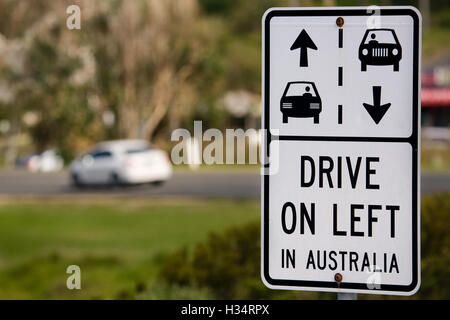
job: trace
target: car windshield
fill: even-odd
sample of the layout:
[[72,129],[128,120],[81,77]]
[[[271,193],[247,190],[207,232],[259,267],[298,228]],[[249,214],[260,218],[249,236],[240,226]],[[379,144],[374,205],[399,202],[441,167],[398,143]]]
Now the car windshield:
[[392,30],[374,30],[368,32],[364,43],[367,44],[371,43],[372,44],[394,44],[398,43],[396,41]]
[[89,154],[92,158],[96,159],[103,158],[107,158],[112,157],[112,153],[109,151],[97,150],[90,153]]
[[292,96],[309,96],[316,97],[315,89],[314,88],[312,84],[308,83],[290,83],[286,95],[287,97]]

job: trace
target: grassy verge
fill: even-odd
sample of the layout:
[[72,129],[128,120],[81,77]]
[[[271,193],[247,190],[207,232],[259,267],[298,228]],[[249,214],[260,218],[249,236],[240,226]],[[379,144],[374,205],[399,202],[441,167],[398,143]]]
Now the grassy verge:
[[[258,219],[259,215],[259,201],[198,200],[156,201],[157,200],[136,201],[130,199],[123,201],[115,201],[77,204],[55,201],[20,203],[0,203],[0,299],[57,298],[127,298],[127,292],[136,292],[136,287],[144,290],[147,284],[152,281],[157,267],[163,256],[184,245],[192,246],[205,239],[210,232],[217,231]],[[82,290],[67,290],[66,285],[66,267],[72,264],[80,265],[82,276]]]
[[435,147],[434,148],[428,147],[423,147],[421,154],[421,166],[422,172],[446,173],[450,172],[450,149],[448,145],[445,147],[439,147],[441,148]]

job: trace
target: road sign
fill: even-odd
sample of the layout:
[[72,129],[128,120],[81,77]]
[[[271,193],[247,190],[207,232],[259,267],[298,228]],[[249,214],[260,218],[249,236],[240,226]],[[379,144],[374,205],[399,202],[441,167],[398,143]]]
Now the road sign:
[[265,159],[262,181],[262,279],[269,288],[280,289],[409,295],[417,291],[420,283],[419,151],[421,19],[419,11],[412,7],[338,7],[332,8],[272,8],[263,16],[263,88],[262,125],[266,133],[263,144]]

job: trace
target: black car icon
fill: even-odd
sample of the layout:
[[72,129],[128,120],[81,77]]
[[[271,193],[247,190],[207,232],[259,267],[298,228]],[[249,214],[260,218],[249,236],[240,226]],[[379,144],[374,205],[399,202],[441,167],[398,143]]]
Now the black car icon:
[[393,71],[399,71],[399,62],[402,57],[402,49],[394,30],[392,29],[367,29],[359,48],[359,58],[361,62],[361,71],[367,71],[367,65],[393,65]]
[[313,82],[301,81],[297,81],[295,82],[288,82],[287,84],[280,102],[280,106],[282,114],[283,123],[287,123],[289,117],[303,118],[304,117],[314,117],[314,123],[319,123],[319,115],[322,109],[322,103],[316,87]]

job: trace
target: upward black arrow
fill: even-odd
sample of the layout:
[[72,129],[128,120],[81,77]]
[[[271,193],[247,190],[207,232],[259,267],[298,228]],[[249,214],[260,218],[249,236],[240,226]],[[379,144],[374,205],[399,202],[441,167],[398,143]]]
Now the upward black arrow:
[[389,103],[381,105],[381,86],[373,86],[373,105],[367,104],[368,103],[363,103],[363,105],[376,124],[378,124],[381,120],[391,105],[391,103]]
[[303,29],[298,36],[292,45],[290,49],[291,50],[300,49],[300,67],[308,67],[308,62],[307,49],[309,48],[317,51],[317,47],[312,40],[306,31]]

